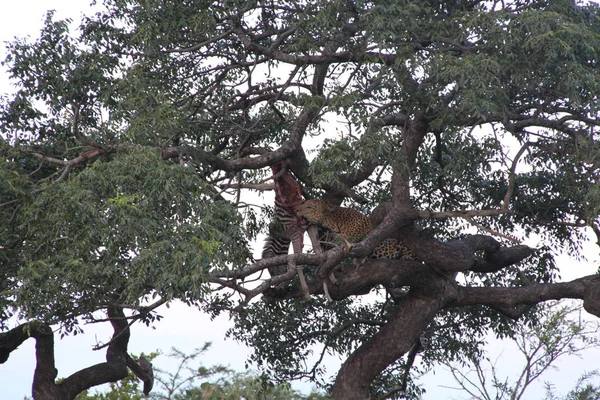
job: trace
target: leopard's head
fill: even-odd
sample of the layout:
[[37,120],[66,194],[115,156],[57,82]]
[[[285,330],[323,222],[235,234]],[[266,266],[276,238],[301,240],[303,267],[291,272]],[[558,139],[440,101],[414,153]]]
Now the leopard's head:
[[308,222],[313,223],[319,223],[324,220],[327,204],[325,201],[317,199],[313,199],[311,200],[307,200],[302,203],[298,205],[294,206],[294,209],[299,216],[305,218]]

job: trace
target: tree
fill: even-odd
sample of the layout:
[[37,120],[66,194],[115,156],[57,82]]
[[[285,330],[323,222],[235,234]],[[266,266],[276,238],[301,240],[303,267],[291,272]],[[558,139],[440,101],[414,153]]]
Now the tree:
[[[124,378],[129,367],[151,386],[151,376],[127,355],[130,323],[158,323],[157,308],[177,298],[210,313],[233,312],[236,324],[230,333],[255,349],[250,361],[278,380],[305,378],[322,381],[321,356],[311,365],[310,352],[335,353],[346,359],[330,389],[335,399],[409,396],[417,392],[409,377],[424,337],[432,344],[419,355],[423,365],[481,356],[482,338],[491,331],[500,337],[514,335],[514,319],[536,320],[536,304],[562,298],[581,299],[586,312],[600,316],[598,274],[559,284],[554,255],[563,250],[582,258],[581,245],[591,233],[600,238],[598,160],[600,22],[597,4],[565,0],[499,1],[228,1],[224,2],[104,0],[104,10],[82,20],[77,38],[70,36],[68,22],[54,20],[50,12],[38,41],[11,43],[6,65],[20,91],[3,100],[1,112],[0,249],[1,362],[28,337],[36,339],[37,366],[32,390],[36,399],[72,398],[87,387]],[[321,254],[282,255],[253,261],[249,245],[269,222],[262,203],[253,206],[246,192],[270,187],[270,167],[280,161],[302,186],[305,198],[319,198],[370,213],[375,229],[347,251],[336,245]],[[82,332],[81,322],[111,322],[115,335],[106,345],[108,362],[87,368],[57,384],[53,358],[52,325],[65,334]],[[401,239],[419,260],[367,259],[378,243],[391,236]],[[303,304],[293,265],[303,265],[313,300]],[[333,303],[319,297],[332,271],[337,282],[328,284]],[[533,234],[543,242],[538,250],[518,243]],[[272,277],[261,271],[289,265],[286,273]],[[5,321],[15,314],[25,323],[11,330]],[[262,295],[268,301],[250,301]]]
[[[513,339],[520,356],[512,361],[513,376],[503,377],[496,370],[498,360],[492,362],[487,356],[483,359],[474,357],[468,360],[472,369],[467,372],[458,364],[449,364],[449,368],[460,389],[468,393],[474,399],[508,399],[515,400],[522,399],[530,385],[556,364],[559,358],[570,355],[581,356],[586,350],[600,347],[600,342],[596,337],[600,327],[597,321],[582,320],[581,309],[570,304],[552,304],[546,303],[539,307],[539,320],[534,325],[527,321],[521,321],[518,325]],[[584,374],[577,384],[575,390],[579,390],[584,382],[595,376],[597,372]],[[546,384],[548,397],[552,392],[552,385]],[[518,366],[520,360],[522,368]]]

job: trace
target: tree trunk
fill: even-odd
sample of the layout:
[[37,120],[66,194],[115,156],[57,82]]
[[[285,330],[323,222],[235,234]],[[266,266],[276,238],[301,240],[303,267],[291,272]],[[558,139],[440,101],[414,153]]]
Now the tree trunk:
[[410,350],[419,336],[426,328],[442,305],[439,297],[419,297],[411,295],[400,305],[395,315],[385,324],[383,328],[368,341],[358,348],[346,361],[342,366],[338,374],[332,390],[333,400],[362,400],[369,399],[369,388],[374,379],[386,368]]

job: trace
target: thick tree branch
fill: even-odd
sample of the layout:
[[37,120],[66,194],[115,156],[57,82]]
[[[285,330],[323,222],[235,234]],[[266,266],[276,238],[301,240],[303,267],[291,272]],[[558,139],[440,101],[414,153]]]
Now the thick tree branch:
[[456,291],[449,297],[448,306],[455,307],[483,304],[491,306],[506,308],[513,308],[520,305],[531,305],[550,300],[557,300],[567,298],[583,300],[586,311],[600,318],[600,275],[590,275],[570,282],[532,285],[533,286],[504,288],[494,287],[456,287]]
[[30,323],[22,324],[6,332],[0,333],[0,364],[5,363],[8,359],[11,352],[15,350],[26,340],[30,337],[27,332],[31,324],[40,324],[42,323],[32,322]]
[[536,251],[536,250],[524,245],[517,246],[506,248],[501,248],[493,252],[486,252],[485,257],[476,259],[474,265],[469,269],[474,272],[482,272],[489,273],[498,271],[509,266],[517,263],[528,257]]
[[[494,238],[483,235],[472,235],[460,240],[444,243],[438,241],[426,232],[413,232],[402,239],[419,257],[423,257],[425,264],[419,261],[405,260],[389,260],[385,259],[369,260],[356,267],[351,267],[344,270],[336,270],[340,262],[348,256],[339,246],[317,256],[309,255],[285,255],[262,260],[244,269],[244,276],[274,264],[283,265],[292,257],[298,262],[315,265],[319,265],[318,279],[309,283],[309,292],[315,294],[323,293],[318,285],[326,279],[332,271],[336,271],[336,284],[329,287],[330,297],[337,300],[356,295],[366,294],[378,285],[399,287],[403,286],[420,287],[427,287],[430,280],[442,274],[453,280],[454,273],[459,271],[494,272],[515,264],[530,256],[535,250],[525,246],[503,247]],[[268,289],[268,296],[279,299],[296,298],[300,293],[298,288],[281,289]],[[270,279],[270,284],[274,285],[293,278],[293,271]],[[259,294],[253,291],[253,295]]]
[[410,195],[410,172],[414,167],[418,151],[429,129],[428,124],[424,116],[421,116],[417,119],[407,121],[403,129],[402,153],[403,160],[397,160],[393,166],[392,183],[392,200],[393,204],[407,210],[411,208]]

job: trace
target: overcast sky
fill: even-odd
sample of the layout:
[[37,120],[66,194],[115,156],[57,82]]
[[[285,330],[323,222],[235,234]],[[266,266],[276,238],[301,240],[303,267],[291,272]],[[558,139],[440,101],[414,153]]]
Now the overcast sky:
[[[222,340],[230,322],[226,316],[213,321],[199,312],[175,303],[168,310],[164,307],[160,311],[165,318],[152,329],[139,325],[134,325],[129,347],[130,353],[150,352],[160,349],[165,353],[173,346],[189,353],[207,341],[213,342],[213,347],[203,360],[205,365],[217,363],[228,365],[235,370],[242,371],[249,351],[235,342]],[[4,2],[0,15],[0,42],[10,41],[16,36],[30,36],[35,39],[48,9],[55,9],[57,18],[71,18],[76,22],[84,11],[90,13],[86,0],[23,0]],[[85,328],[85,334],[60,340],[56,338],[56,355],[59,377],[65,377],[76,371],[104,360],[105,351],[92,351],[93,345],[110,340],[111,331],[108,327],[94,326]],[[28,340],[19,349],[12,353],[8,361],[0,366],[0,398],[10,400],[32,395],[30,387],[35,366],[33,340]],[[560,362],[560,371],[545,375],[544,379],[552,382],[563,391],[572,387],[577,379],[583,372],[598,368],[594,361],[600,356],[600,351],[586,355],[585,360],[574,358]],[[455,398],[468,398],[464,395],[450,391],[442,385],[452,385],[445,372],[439,370],[436,374],[430,374],[421,381],[427,388],[426,400],[442,399],[451,396]],[[595,272],[597,261],[584,264],[563,257],[561,264],[563,279],[568,280]],[[514,373],[515,351],[508,348],[503,350],[502,344],[495,344],[491,359],[499,358],[498,367],[501,373]],[[10,91],[6,71],[0,69],[0,94]],[[543,397],[543,386],[540,382],[527,398],[534,399]],[[159,358],[154,363],[164,370],[174,365],[164,358]],[[597,248],[590,244],[587,251],[592,261],[597,260]],[[340,361],[332,360],[330,373],[335,373]],[[2,44],[0,59],[5,59],[5,48]],[[311,385],[305,384],[297,387],[307,391]],[[533,241],[527,244],[536,247],[540,244]]]

